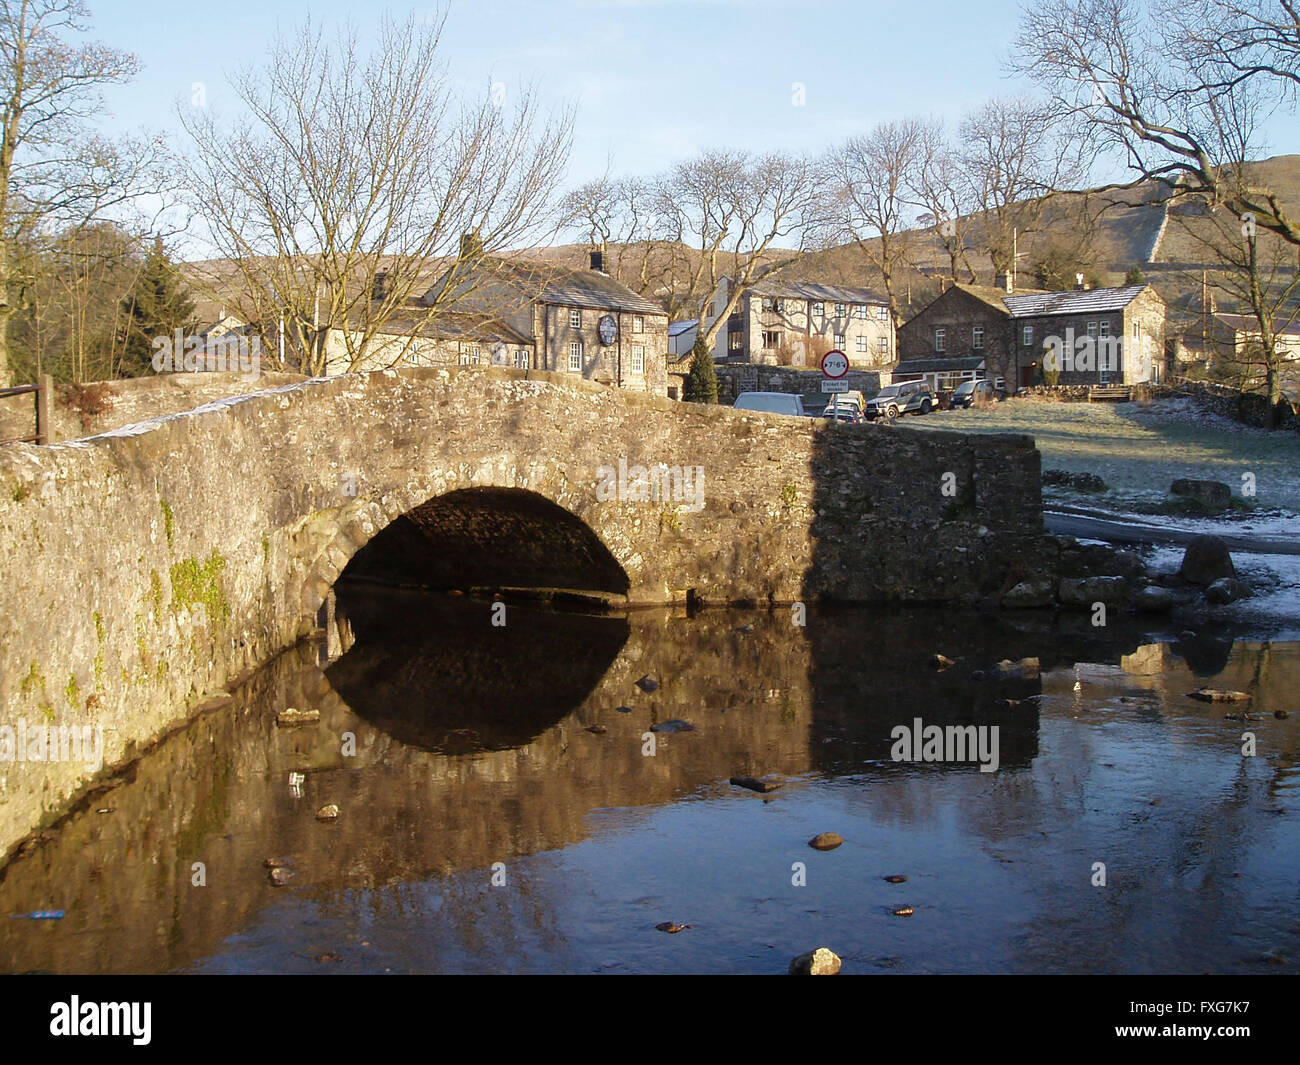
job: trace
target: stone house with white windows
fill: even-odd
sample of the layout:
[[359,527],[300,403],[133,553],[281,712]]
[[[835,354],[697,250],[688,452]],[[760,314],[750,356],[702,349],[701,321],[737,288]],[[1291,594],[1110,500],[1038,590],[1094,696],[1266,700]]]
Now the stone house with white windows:
[[[891,364],[895,358],[895,328],[886,298],[869,289],[809,282],[764,279],[746,290],[716,336],[714,360],[816,367],[826,350],[843,350],[853,368],[877,368]],[[724,277],[706,307],[705,322],[711,326],[725,309],[734,281]]]
[[[406,365],[496,365],[576,374],[590,380],[657,395],[668,395],[668,318],[663,310],[603,272],[600,252],[593,252],[591,269],[578,270],[492,257],[480,257],[471,266],[459,262],[447,270],[413,306],[411,317],[387,323],[382,334],[390,339],[373,340],[367,363],[377,366]],[[331,373],[347,369],[342,335],[329,339]],[[421,313],[441,302],[449,308],[425,323]]]
[[899,329],[899,362],[893,380],[926,379],[939,388],[949,388],[972,376],[1003,380],[1008,392],[1043,383],[1058,370],[1057,384],[1076,385],[1159,383],[1165,372],[1166,304],[1149,284],[1091,289],[1081,283],[1075,290],[1014,292],[1006,275],[1000,275],[996,286],[954,284]]

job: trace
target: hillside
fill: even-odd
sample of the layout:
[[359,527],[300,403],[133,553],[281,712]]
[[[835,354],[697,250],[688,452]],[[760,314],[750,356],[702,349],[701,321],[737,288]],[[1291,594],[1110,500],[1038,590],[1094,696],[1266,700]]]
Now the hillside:
[[[1120,284],[1129,268],[1138,267],[1171,307],[1190,306],[1200,299],[1202,271],[1215,266],[1205,244],[1222,220],[1194,198],[1175,198],[1172,186],[1151,180],[1129,189],[1064,193],[1047,205],[1036,230],[1020,233],[1017,285],[1031,288],[1036,265],[1048,254],[1100,284]],[[693,316],[692,302],[683,300],[686,283],[700,263],[700,251],[678,243],[611,245],[605,250],[605,270],[639,293],[672,310],[674,319]],[[897,288],[905,318],[936,296],[949,268],[948,254],[933,227],[908,231],[910,267],[899,274]],[[855,246],[845,245],[809,251],[779,272],[788,278],[880,288],[881,278]],[[189,279],[208,307],[238,308],[238,275],[230,261],[212,260],[181,265]],[[1287,209],[1300,214],[1300,155],[1282,155],[1252,164],[1252,179],[1276,190]],[[587,267],[590,248],[583,243],[519,250],[515,256],[578,269]],[[971,250],[966,257],[980,284],[994,281],[990,258]],[[968,247],[980,244],[982,217],[969,218]],[[778,248],[764,257],[769,264],[792,253]],[[440,270],[436,262],[424,271],[431,282]],[[1224,310],[1230,301],[1218,297]]]

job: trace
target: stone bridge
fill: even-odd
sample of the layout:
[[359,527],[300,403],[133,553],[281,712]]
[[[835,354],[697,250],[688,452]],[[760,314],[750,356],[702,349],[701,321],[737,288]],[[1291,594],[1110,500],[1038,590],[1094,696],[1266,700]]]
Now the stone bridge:
[[104,766],[120,765],[241,677],[319,628],[332,585],[343,574],[450,590],[539,588],[593,591],[617,603],[969,602],[998,589],[1041,545],[1040,461],[1030,438],[923,434],[882,427],[852,427],[673,402],[545,373],[467,366],[389,371],[306,381],[224,400],[93,437],[45,447],[0,447],[0,794],[7,823],[38,824],[94,779],[86,759],[35,764],[12,750],[19,726],[102,727]]

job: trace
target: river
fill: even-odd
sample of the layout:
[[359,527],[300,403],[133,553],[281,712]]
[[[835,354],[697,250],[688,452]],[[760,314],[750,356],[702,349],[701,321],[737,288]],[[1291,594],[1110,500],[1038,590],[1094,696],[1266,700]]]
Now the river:
[[[1095,629],[1088,619],[928,610],[812,610],[801,627],[791,611],[649,610],[609,617],[511,603],[504,614],[472,599],[347,585],[338,590],[338,636],[284,653],[216,708],[167,737],[0,872],[0,913],[64,910],[61,920],[0,920],[0,970],[23,972],[263,972],[784,973],[791,956],[825,945],[842,957],[845,973],[1294,972],[1300,964],[1300,799],[1296,766],[1300,737],[1300,645],[1250,631],[1159,632],[1126,620]],[[997,729],[998,761],[898,761],[895,728],[931,725]],[[1000,680],[985,675],[999,659],[1040,658],[1041,675]],[[1185,694],[1204,686],[1248,692],[1244,704],[1199,703]],[[780,788],[762,794],[728,782],[742,776],[779,778]],[[286,708],[319,711],[319,720],[286,728],[276,718]],[[838,832],[844,844],[822,852],[807,842],[819,832]],[[936,651],[957,663],[937,670]]]

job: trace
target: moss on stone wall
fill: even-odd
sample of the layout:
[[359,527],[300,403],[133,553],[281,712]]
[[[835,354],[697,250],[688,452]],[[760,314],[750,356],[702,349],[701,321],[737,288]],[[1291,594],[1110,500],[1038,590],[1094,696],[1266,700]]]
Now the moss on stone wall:
[[160,504],[164,519],[165,534],[169,550],[173,548],[174,542],[174,514],[172,508],[166,500],[160,500]]
[[230,609],[222,586],[221,575],[227,565],[225,560],[215,549],[207,560],[202,562],[195,558],[188,558],[172,566],[170,571],[173,609],[189,608],[201,603],[211,623],[223,623],[230,617]]

